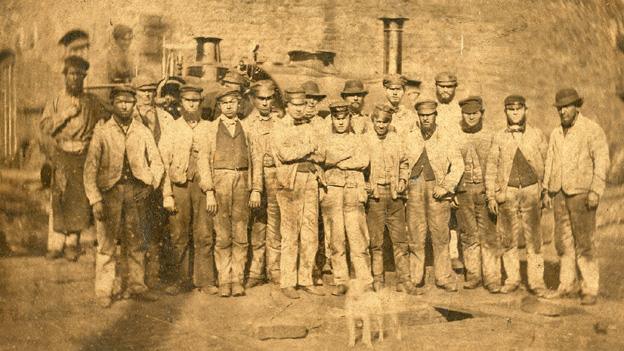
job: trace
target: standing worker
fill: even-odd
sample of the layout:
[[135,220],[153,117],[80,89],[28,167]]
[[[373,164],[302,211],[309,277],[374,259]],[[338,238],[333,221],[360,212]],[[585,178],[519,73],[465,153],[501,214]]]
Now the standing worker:
[[133,38],[133,29],[123,24],[119,24],[114,26],[112,35],[113,41],[107,54],[106,69],[107,78],[110,83],[130,83],[135,76],[135,68],[134,63],[129,56],[129,51]]

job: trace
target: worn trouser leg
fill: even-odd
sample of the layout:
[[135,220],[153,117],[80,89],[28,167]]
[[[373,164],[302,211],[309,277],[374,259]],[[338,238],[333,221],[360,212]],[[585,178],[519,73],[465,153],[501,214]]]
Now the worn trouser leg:
[[50,206],[48,220],[48,234],[47,251],[62,251],[65,245],[66,235],[62,233],[54,231],[54,217],[52,203],[52,199],[50,199]]
[[427,225],[431,234],[431,240],[433,249],[435,278],[437,286],[442,286],[451,283],[453,275],[450,261],[449,246],[449,239],[450,237],[448,224],[450,217],[450,202],[446,200],[440,201],[433,198],[433,189],[435,186],[435,181],[430,181],[426,183],[427,215]]
[[[330,213],[331,211],[329,203],[325,201],[325,196],[323,196],[320,201],[320,208],[323,227],[323,246],[318,249],[323,251],[322,253],[325,259],[325,264],[329,263],[333,264],[332,260],[333,254],[331,248],[332,234],[331,230],[332,224],[332,219]],[[320,267],[321,270],[324,267]]]
[[372,283],[371,264],[371,258],[369,252],[369,242],[370,242],[368,230],[366,223],[364,204],[361,200],[363,189],[349,187],[345,187],[343,195],[343,209],[346,234],[349,247],[349,255],[354,271],[356,278],[366,283]]
[[146,202],[146,219],[148,227],[148,243],[145,261],[145,269],[146,273],[145,280],[148,286],[153,287],[157,285],[160,281],[161,254],[162,250],[163,242],[165,219],[166,215],[162,206],[162,193],[159,191],[154,191],[148,198]]
[[327,192],[322,200],[323,218],[331,233],[330,243],[332,270],[335,284],[346,284],[349,278],[349,272],[346,255],[346,236],[345,227],[344,204],[344,188],[336,186],[327,186]]
[[262,196],[261,207],[251,210],[251,228],[250,239],[251,251],[249,271],[249,278],[263,280],[265,277],[264,268],[265,270],[266,246],[266,236],[268,216],[267,211],[267,203],[266,192],[262,192]]
[[[115,283],[116,275],[116,265],[118,260],[116,256],[116,239],[114,231],[106,230],[106,222],[96,221],[96,229],[97,247],[95,261],[95,297],[111,297],[112,294],[117,292],[113,292],[113,287]],[[108,214],[118,216],[121,212],[115,209],[114,203],[111,203],[108,207]],[[110,200],[117,198],[112,194],[114,188],[110,190],[111,196]],[[110,218],[111,221],[116,218]]]
[[499,211],[497,219],[497,230],[501,239],[501,245],[503,253],[503,263],[507,278],[504,285],[519,285],[521,281],[520,272],[520,266],[518,252],[518,238],[522,231],[522,224],[518,209],[519,205],[519,198],[517,194],[517,189],[513,188],[507,188],[507,197],[505,202],[499,204]]
[[499,234],[496,229],[496,217],[490,213],[487,207],[487,203],[485,198],[483,198],[483,211],[476,211],[478,227],[481,228],[480,236],[482,264],[483,285],[487,287],[491,285],[496,285],[501,284],[501,242]]
[[402,283],[410,280],[410,273],[407,236],[405,214],[405,207],[402,199],[392,199],[389,185],[385,186],[378,186],[379,199],[370,198],[368,202],[367,222],[370,239],[373,278],[377,281],[384,281],[383,260],[383,243],[385,226],[387,225],[392,243],[395,265],[397,273],[397,283]]
[[520,189],[519,195],[520,199],[519,207],[523,230],[526,243],[527,259],[527,271],[529,288],[533,290],[545,288],[544,275],[544,263],[542,251],[542,237],[540,227],[541,212],[540,193],[540,189],[537,184]]
[[280,225],[281,241],[280,282],[281,288],[294,287],[298,284],[302,286],[312,286],[312,269],[315,263],[315,255],[318,248],[318,184],[314,175],[310,173],[297,173],[293,190],[279,189],[277,193],[277,200],[279,205],[281,217]]
[[560,192],[556,196],[554,201],[556,226],[556,242],[558,251],[561,258],[560,285],[560,290],[573,291],[576,274],[577,265],[582,278],[581,290],[583,294],[597,296],[599,288],[599,277],[598,260],[595,256],[595,246],[593,238],[596,222],[596,210],[589,210],[586,205],[587,193],[568,196]]
[[177,283],[181,285],[190,283],[192,279],[190,275],[190,250],[191,230],[192,212],[193,210],[191,196],[190,182],[182,186],[173,184],[172,189],[177,212],[169,216],[169,227],[171,235],[172,252]]
[[193,279],[194,285],[198,287],[214,286],[215,284],[214,238],[212,218],[206,211],[206,196],[201,189],[198,181],[189,182],[190,202],[192,206],[192,235],[194,248],[193,271]]
[[473,282],[479,282],[482,280],[481,263],[481,249],[480,238],[485,229],[483,223],[486,219],[487,215],[487,208],[485,205],[485,196],[483,184],[466,184],[466,190],[457,194],[457,198],[459,206],[457,210],[457,218],[459,226],[462,230],[460,236],[466,274],[466,281]]
[[406,205],[406,218],[408,230],[408,250],[410,269],[410,276],[413,283],[419,285],[422,281],[424,276],[425,262],[425,246],[427,230],[427,208],[428,202],[426,198],[427,194],[425,181],[419,179],[413,180],[409,181],[408,199]]
[[280,222],[280,209],[278,205],[276,196],[277,190],[277,180],[275,174],[275,167],[265,168],[264,171],[264,179],[266,199],[266,210],[267,214],[266,227],[266,270],[272,279],[279,279],[280,273],[280,253],[281,249]]
[[242,284],[247,254],[248,243],[247,238],[247,226],[250,211],[248,206],[249,194],[247,182],[247,171],[221,170],[214,170],[215,195],[217,204],[217,213],[214,218],[216,236],[215,253],[215,258],[220,284],[226,284],[235,283]]

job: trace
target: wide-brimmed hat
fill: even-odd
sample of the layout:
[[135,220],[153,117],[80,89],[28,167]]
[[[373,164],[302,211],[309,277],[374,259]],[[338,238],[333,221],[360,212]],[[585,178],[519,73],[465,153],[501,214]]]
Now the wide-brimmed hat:
[[341,93],[341,94],[345,95],[364,94],[368,94],[368,91],[364,88],[364,84],[359,80],[347,80]]
[[582,105],[583,99],[574,88],[565,88],[560,90],[556,93],[554,106],[559,108],[573,104],[577,103]]

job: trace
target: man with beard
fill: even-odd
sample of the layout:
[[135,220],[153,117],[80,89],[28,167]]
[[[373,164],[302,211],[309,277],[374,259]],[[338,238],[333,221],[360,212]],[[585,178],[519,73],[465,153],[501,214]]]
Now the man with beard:
[[464,174],[457,188],[457,200],[458,204],[457,215],[458,222],[462,230],[460,237],[465,267],[466,282],[463,289],[474,289],[482,283],[490,292],[495,293],[500,291],[500,266],[496,264],[498,247],[494,219],[489,213],[486,201],[484,181],[487,158],[491,143],[492,133],[483,127],[484,111],[481,96],[471,96],[459,102],[462,113],[460,147],[465,166]]
[[436,95],[438,103],[438,119],[437,123],[440,127],[447,128],[451,128],[451,131],[459,133],[460,131],[459,125],[462,118],[461,108],[453,101],[455,97],[458,84],[457,82],[457,78],[454,74],[447,72],[443,72],[436,75],[435,80]]
[[418,119],[413,109],[412,108],[408,108],[401,104],[405,91],[405,79],[402,75],[395,74],[384,76],[383,83],[385,91],[385,96],[387,100],[387,104],[395,110],[392,120],[392,125],[398,134],[405,135],[417,127]]
[[64,62],[65,89],[58,95],[47,103],[40,121],[41,143],[42,149],[52,166],[53,174],[51,187],[52,193],[52,208],[51,215],[52,228],[49,232],[47,259],[55,259],[63,256],[70,261],[77,261],[79,254],[79,243],[80,233],[91,225],[92,221],[90,206],[84,190],[83,175],[83,168],[87,150],[95,127],[101,120],[109,116],[103,105],[96,96],[85,92],[83,88],[89,65],[84,59],[76,56],[69,56]]
[[[200,131],[203,125],[208,123],[200,118],[200,111],[202,88],[187,84],[180,88],[182,117],[174,121],[164,132],[161,138],[159,145],[165,169],[165,176],[163,184],[163,206],[169,213],[169,228],[171,236],[175,276],[175,283],[166,289],[167,294],[174,295],[191,290],[195,286],[204,294],[216,294],[213,250],[214,244],[212,218],[206,211],[206,198],[200,186],[202,177],[198,169],[198,144],[203,135]],[[195,257],[190,257],[193,251]]]
[[280,269],[281,291],[289,299],[298,299],[299,295],[296,290],[297,285],[304,291],[314,295],[325,295],[322,291],[313,285],[312,273],[318,248],[318,217],[319,183],[323,184],[323,175],[320,166],[324,158],[319,151],[320,134],[305,116],[306,94],[302,87],[286,90],[287,105],[286,114],[274,128],[273,150],[275,157],[278,186],[277,199],[281,213],[280,231],[282,236]]
[[491,213],[497,216],[497,232],[501,237],[503,254],[502,258],[507,278],[500,292],[506,294],[516,290],[520,283],[520,269],[518,253],[518,237],[523,234],[526,242],[528,287],[535,295],[542,297],[547,295],[544,280],[544,264],[542,254],[542,238],[540,230],[541,204],[541,184],[544,174],[544,162],[547,150],[546,139],[541,131],[527,123],[527,109],[524,96],[510,94],[504,101],[507,127],[495,133],[493,137],[486,167],[485,182],[488,207]]
[[365,136],[365,144],[369,147],[370,163],[370,173],[368,179],[369,198],[368,202],[367,223],[370,236],[372,257],[373,289],[378,292],[384,287],[384,262],[383,253],[384,230],[387,226],[392,243],[394,259],[397,275],[397,290],[412,294],[419,293],[410,278],[410,274],[404,200],[409,174],[409,170],[402,139],[395,133],[390,131],[390,126],[394,110],[390,107],[385,105],[376,105],[372,117],[373,128]]
[[[127,270],[122,278],[125,283],[127,295],[137,299],[149,301],[157,300],[157,296],[150,292],[144,282],[144,271],[146,215],[145,201],[149,194],[159,187],[162,179],[163,171],[162,161],[150,130],[132,117],[135,101],[135,92],[133,88],[123,86],[112,89],[111,99],[116,111],[115,115],[95,130],[89,148],[84,167],[84,182],[86,193],[96,219],[103,222],[103,226],[97,232],[98,247],[96,256],[95,293],[99,306],[106,308],[110,306],[117,265],[126,266]],[[121,244],[121,258],[116,256],[116,243],[118,239]]]
[[434,269],[436,285],[449,292],[456,292],[449,256],[449,231],[448,224],[450,216],[450,201],[464,171],[464,163],[456,141],[451,133],[447,129],[437,126],[437,102],[430,100],[424,100],[415,105],[418,113],[420,128],[408,133],[405,140],[411,173],[408,188],[408,198],[406,207],[408,230],[408,241],[410,265],[410,275],[413,283],[419,285],[423,279],[425,264],[425,248],[426,234],[430,232],[433,251]]
[[[157,289],[161,287],[159,274],[161,265],[161,253],[164,242],[166,220],[167,215],[163,207],[162,191],[156,191],[151,193],[147,200],[147,205],[146,217],[148,228],[148,246],[146,256],[145,269],[146,273],[145,282],[150,289]],[[173,117],[168,113],[154,104],[155,97],[157,86],[156,80],[145,76],[138,76],[133,83],[136,88],[136,95],[137,101],[133,113],[133,117],[149,128],[157,145],[159,144],[163,131],[167,130],[174,121]]]
[[608,145],[604,131],[597,123],[583,115],[579,110],[583,103],[583,99],[575,89],[569,88],[557,91],[555,105],[560,116],[561,126],[554,129],[550,138],[543,186],[550,194],[545,199],[549,206],[550,198],[554,198],[555,230],[555,241],[561,264],[559,286],[554,296],[559,297],[574,296],[578,289],[575,285],[577,280],[577,266],[582,279],[581,290],[582,296],[581,305],[595,305],[599,288],[599,270],[594,241],[594,233],[596,226],[596,211],[605,188],[606,175],[610,165]]
[[342,99],[348,103],[351,116],[350,124],[354,131],[359,134],[365,134],[370,128],[371,122],[369,116],[363,113],[363,110],[365,102],[365,98],[368,93],[363,84],[360,80],[347,80],[341,92]]
[[203,128],[199,143],[198,165],[202,190],[206,192],[206,209],[214,218],[216,236],[215,249],[215,258],[219,279],[219,293],[220,297],[241,296],[245,294],[243,285],[248,246],[247,232],[250,210],[260,207],[262,188],[262,155],[258,153],[253,141],[247,124],[240,121],[237,114],[241,96],[239,90],[223,87],[216,96],[221,115]]
[[127,83],[131,82],[135,75],[134,64],[129,56],[129,50],[133,37],[133,32],[131,28],[122,24],[117,24],[113,29],[113,42],[111,47],[107,54],[106,69],[108,79],[110,83]]
[[354,132],[350,125],[349,105],[343,101],[330,104],[332,132],[325,137],[322,145],[325,158],[323,165],[325,172],[326,189],[321,190],[323,209],[323,216],[328,222],[331,233],[331,258],[335,287],[332,293],[335,297],[346,294],[349,277],[349,268],[347,264],[347,240],[349,256],[356,278],[367,284],[372,283],[370,264],[369,245],[369,238],[364,207],[367,198],[363,170],[369,166],[369,157],[361,135]]
[[247,289],[263,283],[267,277],[263,271],[266,261],[266,273],[274,284],[279,284],[279,270],[281,238],[279,230],[280,216],[280,210],[276,200],[277,184],[275,163],[271,146],[271,141],[273,134],[273,127],[278,119],[272,112],[272,107],[275,95],[275,84],[269,80],[262,80],[253,84],[251,88],[252,99],[255,109],[246,119],[253,144],[257,147],[257,151],[262,157],[262,170],[263,188],[261,206],[251,211],[252,222],[251,239],[252,253],[249,269],[249,275],[246,285]]

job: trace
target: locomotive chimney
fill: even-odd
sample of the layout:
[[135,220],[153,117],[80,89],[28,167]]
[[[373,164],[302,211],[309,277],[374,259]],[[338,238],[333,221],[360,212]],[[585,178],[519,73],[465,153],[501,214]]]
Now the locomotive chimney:
[[408,20],[408,18],[397,16],[390,16],[388,17],[382,17],[378,19],[383,21],[384,31],[384,74],[398,74],[402,73],[402,38],[404,22]]
[[201,36],[194,38],[197,44],[196,53],[196,61],[198,62],[210,64],[211,63],[221,63],[220,48],[219,44],[222,39],[215,37],[205,37]]

